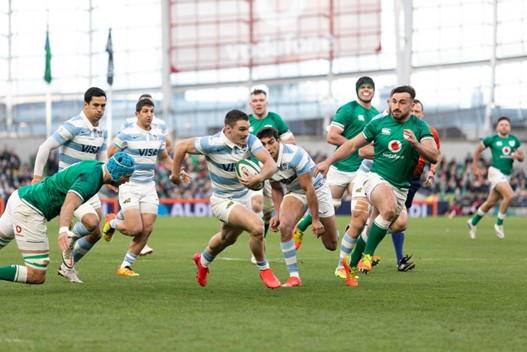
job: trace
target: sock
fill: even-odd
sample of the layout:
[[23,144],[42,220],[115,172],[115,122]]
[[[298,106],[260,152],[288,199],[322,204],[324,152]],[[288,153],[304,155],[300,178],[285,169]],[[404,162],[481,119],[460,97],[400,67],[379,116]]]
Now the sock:
[[265,239],[268,232],[270,225],[269,221],[265,220],[264,221],[264,237]]
[[347,256],[349,256],[355,246],[357,239],[355,239],[350,236],[349,236],[347,232],[345,232],[341,242],[339,258],[338,265],[339,268],[344,266],[342,264],[342,259]]
[[201,254],[201,259],[200,261],[203,267],[208,267],[215,258],[217,256],[214,256],[208,253],[207,249],[205,249]]
[[260,271],[262,271],[270,268],[270,267],[266,258],[264,256],[264,260],[262,261],[257,261],[256,265]]
[[504,219],[506,215],[507,214],[504,214],[500,212],[499,211],[497,219],[497,223],[495,223],[499,226],[503,225]]
[[139,256],[135,254],[128,251],[121,265],[121,268],[126,267],[131,267],[137,258]]
[[295,245],[293,239],[288,240],[290,241],[284,242],[280,242],[280,245],[287,268],[289,272],[290,276],[294,276],[299,277]]
[[93,246],[93,245],[84,238],[80,238],[82,239],[77,240],[75,244],[73,253],[74,257],[74,263],[76,263],[80,261],[83,257]]
[[116,218],[120,220],[124,220],[124,216],[122,210],[118,210],[120,211],[116,214]]
[[400,261],[403,257],[403,252],[404,236],[404,232],[400,232],[396,233],[392,233],[392,239],[396,255],[397,262],[396,264],[398,265]]
[[117,229],[118,224],[123,221],[125,220],[121,220],[116,218],[116,219],[111,220],[110,223],[109,222],[111,228],[116,229]]
[[12,240],[12,238],[10,238],[0,237],[0,249],[1,249],[7,246]]
[[362,252],[363,254],[366,244],[361,234],[357,240],[354,248],[351,253],[350,262],[350,267],[357,267],[358,263],[362,257]]
[[303,232],[305,232],[307,228],[311,225],[312,221],[312,217],[311,214],[308,213],[304,218],[304,219],[299,222],[298,225],[298,229],[302,231]]
[[90,233],[81,221],[78,221],[74,226],[72,232],[80,237],[82,237]]
[[26,283],[27,281],[27,269],[25,266],[15,265],[9,265],[11,266],[6,266],[0,267],[0,280],[10,281],[15,282]]
[[382,240],[385,236],[390,225],[390,221],[384,220],[380,214],[375,219],[373,223],[370,227],[370,231],[368,236],[368,240],[366,246],[364,250],[364,254],[373,255],[377,247]]
[[475,215],[474,216],[471,221],[472,225],[477,225],[477,224],[481,219],[481,218],[485,216],[485,213],[481,210],[481,206],[477,211]]

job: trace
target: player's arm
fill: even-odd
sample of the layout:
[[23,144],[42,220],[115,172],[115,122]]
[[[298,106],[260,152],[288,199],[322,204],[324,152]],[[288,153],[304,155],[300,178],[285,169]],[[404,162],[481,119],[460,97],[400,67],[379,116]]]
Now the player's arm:
[[[254,157],[263,164],[263,166],[259,175],[252,175],[248,177],[247,181],[251,180],[250,181],[250,185],[255,184],[259,182],[262,182],[270,178],[276,171],[277,167],[275,162],[267,150],[262,148],[258,152],[254,153]],[[256,179],[254,181],[249,179],[253,177]]]
[[287,131],[287,132],[281,135],[280,137],[280,141],[281,143],[290,144],[296,144],[296,140],[294,135],[291,131]]
[[358,154],[360,158],[365,159],[373,159],[374,157],[374,147],[372,143],[369,144],[359,149]]
[[180,184],[181,180],[181,172],[182,164],[187,154],[197,154],[197,153],[194,147],[195,138],[189,138],[181,141],[177,143],[174,154],[172,166],[172,173],[170,177],[171,182],[175,184]]
[[321,173],[325,177],[329,169],[332,164],[345,158],[353,153],[358,149],[363,147],[369,143],[364,136],[363,133],[360,133],[354,137],[343,144],[332,154],[324,161],[316,165],[315,174]]
[[479,143],[474,152],[472,168],[473,174],[476,179],[484,172],[479,170],[479,163],[480,155],[485,148],[486,150],[486,146],[482,143]]
[[63,204],[61,208],[59,220],[58,224],[59,226],[58,243],[60,250],[66,250],[69,244],[68,241],[68,230],[73,218],[73,214],[78,207],[82,205],[83,201],[81,197],[77,193],[69,191],[66,196]]
[[404,129],[403,133],[405,140],[409,142],[414,149],[424,158],[431,163],[434,164],[438,162],[439,152],[435,140],[432,138],[427,138],[423,139],[419,142],[417,138],[411,129]]
[[330,125],[328,129],[328,134],[327,132],[326,139],[327,143],[334,145],[338,147],[342,145],[348,141],[349,140],[342,135],[343,131],[344,130],[340,127],[335,125]]
[[512,154],[511,157],[514,159],[520,161],[518,162],[523,162],[524,158],[524,156],[523,152],[521,148],[517,148]]
[[438,167],[439,169],[442,159],[442,154],[440,150],[438,150],[438,161],[430,166],[429,170],[428,170],[424,185],[426,187],[428,187],[432,185],[434,181],[435,177],[435,173],[437,169]]
[[31,183],[38,183],[42,179],[43,173],[44,168],[49,157],[51,151],[58,148],[61,145],[52,135],[45,140],[39,147],[35,160],[35,164],[33,174],[33,178]]
[[269,228],[274,232],[276,232],[279,230],[280,220],[280,209],[281,203],[283,199],[284,193],[282,185],[280,182],[270,181],[272,192],[272,197],[274,205],[274,214],[270,222]]
[[122,151],[118,148],[118,147],[113,144],[111,144],[108,149],[107,156],[109,160],[115,153]]

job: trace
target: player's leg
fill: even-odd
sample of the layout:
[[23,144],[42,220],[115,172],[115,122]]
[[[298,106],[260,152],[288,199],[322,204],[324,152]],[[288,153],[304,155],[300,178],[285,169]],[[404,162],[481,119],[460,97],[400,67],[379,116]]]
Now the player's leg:
[[467,224],[469,228],[469,235],[472,239],[476,239],[477,224],[486,214],[489,210],[495,206],[501,197],[501,195],[496,191],[495,187],[492,187],[489,193],[489,195],[485,202],[478,208],[475,215],[467,220]]
[[0,267],[0,280],[31,284],[40,284],[44,283],[48,265],[50,261],[49,256],[49,246],[45,222],[45,218],[23,202],[21,202],[16,190],[10,197],[4,213],[0,219],[0,237],[7,239],[15,238],[19,249],[24,259],[25,265],[11,265]]
[[506,215],[507,211],[514,196],[514,192],[509,182],[501,182],[496,185],[494,189],[497,191],[502,199],[500,206],[496,224],[494,225],[495,233],[498,238],[503,239],[505,236],[503,225],[504,219]]
[[298,221],[305,212],[308,204],[303,196],[291,194],[286,194],[283,199],[280,208],[280,215],[279,213],[280,223],[279,228],[281,237],[280,242],[280,246],[289,274],[289,279],[282,285],[285,287],[301,286],[302,284],[299,274],[297,259],[297,253],[294,241],[292,237],[293,228]]

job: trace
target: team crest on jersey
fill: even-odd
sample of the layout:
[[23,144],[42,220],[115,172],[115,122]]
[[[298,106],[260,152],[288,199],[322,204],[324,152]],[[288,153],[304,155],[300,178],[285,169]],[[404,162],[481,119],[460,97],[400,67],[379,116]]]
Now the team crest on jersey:
[[511,147],[514,147],[515,145],[515,141],[512,140],[508,142]]
[[103,133],[103,131],[101,130],[97,130],[97,133],[99,137],[102,137]]
[[502,153],[505,155],[509,155],[511,152],[511,148],[508,146],[504,146],[502,149]]
[[389,135],[391,134],[391,130],[388,128],[382,128],[381,133],[385,135]]
[[401,149],[402,143],[398,140],[391,140],[388,144],[388,149],[392,152],[399,152]]
[[288,164],[285,162],[281,164],[281,169],[283,170],[287,170],[288,168]]

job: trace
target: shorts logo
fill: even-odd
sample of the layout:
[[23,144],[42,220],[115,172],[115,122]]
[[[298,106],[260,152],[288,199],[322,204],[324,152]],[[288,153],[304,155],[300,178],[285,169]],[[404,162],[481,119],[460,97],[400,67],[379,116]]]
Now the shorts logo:
[[231,202],[227,203],[226,208],[227,209],[235,203],[233,201],[229,201]]
[[388,143],[388,149],[392,152],[399,152],[401,149],[401,142],[398,140],[393,140]]
[[124,204],[130,203],[132,201],[130,200],[132,199],[128,198],[124,200],[123,203]]
[[356,192],[362,192],[362,187],[358,187],[360,188],[357,188]]

